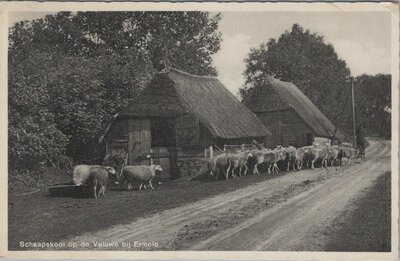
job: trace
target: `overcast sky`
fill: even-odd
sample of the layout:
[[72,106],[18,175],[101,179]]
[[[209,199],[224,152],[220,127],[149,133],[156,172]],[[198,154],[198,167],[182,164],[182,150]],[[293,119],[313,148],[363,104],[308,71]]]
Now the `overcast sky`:
[[274,13],[222,13],[223,17],[220,24],[220,30],[224,36],[220,51],[214,57],[214,61],[219,73],[219,79],[236,95],[239,87],[243,85],[244,79],[242,74],[245,68],[244,60],[252,47],[257,47],[263,42],[267,42],[271,37],[276,39],[286,30],[291,30],[293,23],[298,23],[304,28],[323,36],[326,43],[331,43],[341,59],[345,60],[353,76],[365,73],[369,74],[386,73],[391,73],[391,41],[390,36],[391,30],[389,13],[299,13],[290,13],[276,12]]
[[[293,12],[249,12],[245,13],[235,12],[229,13],[222,13],[222,18],[219,29],[223,40],[220,51],[214,57],[214,62],[219,74],[219,78],[230,91],[236,95],[244,82],[243,73],[245,67],[244,60],[252,47],[258,47],[262,42],[266,42],[271,38],[277,39],[286,30],[290,30],[294,23],[298,23],[304,28],[324,36],[326,43],[331,43],[341,59],[345,60],[350,69],[353,76],[364,74],[391,73],[391,41],[390,36],[391,30],[389,13],[333,12],[329,13]],[[42,17],[47,13],[17,13],[9,16],[11,22]]]

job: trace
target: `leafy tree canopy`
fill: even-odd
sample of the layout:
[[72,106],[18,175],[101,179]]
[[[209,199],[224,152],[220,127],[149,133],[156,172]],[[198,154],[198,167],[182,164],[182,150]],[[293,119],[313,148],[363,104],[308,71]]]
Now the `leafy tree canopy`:
[[17,64],[11,63],[9,69],[9,101],[8,105],[9,121],[9,166],[11,169],[20,168],[29,168],[33,166],[37,163],[45,160],[50,163],[56,164],[63,154],[68,141],[67,137],[57,126],[55,122],[55,115],[49,108],[51,101],[49,90],[43,81],[44,73],[47,68],[48,56],[39,53],[26,62]]
[[45,160],[53,162],[67,151],[67,156],[84,157],[76,153],[81,151],[94,141],[104,129],[105,124],[145,87],[156,71],[161,69],[164,64],[196,74],[207,74],[216,75],[216,71],[212,64],[212,55],[220,49],[221,36],[218,30],[219,14],[213,16],[204,12],[61,12],[41,19],[16,23],[9,32],[9,112],[10,162],[14,162],[13,167],[23,166],[18,162],[30,157],[30,162]]
[[362,124],[369,134],[390,137],[391,135],[391,75],[380,74],[374,75],[368,75],[364,74],[355,78],[355,90],[356,118],[358,124]]
[[79,12],[75,14],[71,12],[60,12],[55,15],[49,15],[42,19],[35,20],[31,22],[25,21],[15,24],[10,33],[10,52],[17,51],[22,55],[30,53],[33,49],[47,52],[51,50],[74,56],[90,56],[94,57],[103,52],[120,53],[127,49],[137,50],[146,53],[152,60],[153,64],[157,64],[161,58],[172,66],[195,74],[208,75],[216,75],[216,71],[212,64],[212,54],[216,53],[220,47],[221,35],[217,28],[221,17],[219,13],[213,16],[206,12]]

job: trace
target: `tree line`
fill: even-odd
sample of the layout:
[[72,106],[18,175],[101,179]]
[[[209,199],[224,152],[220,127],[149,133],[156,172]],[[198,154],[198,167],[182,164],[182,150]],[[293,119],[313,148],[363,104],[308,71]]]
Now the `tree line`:
[[[212,62],[212,57],[220,48],[222,37],[218,29],[221,15],[202,12],[60,12],[37,20],[17,22],[9,31],[9,103],[8,107],[9,129],[9,168],[14,169],[29,169],[38,162],[60,166],[71,157],[79,158],[84,148],[94,143],[115,114],[128,104],[148,83],[157,71],[165,64],[198,75],[217,75],[217,71]],[[290,31],[284,32],[278,40],[272,39],[256,48],[252,49],[246,59],[245,84],[239,92],[245,105],[250,93],[258,87],[264,74],[272,75],[284,81],[294,82],[335,124],[351,134],[350,71],[345,62],[338,57],[332,45],[325,43],[323,37],[304,29],[295,23]],[[379,135],[387,135],[390,118],[390,75],[363,75],[356,78],[357,119]]]

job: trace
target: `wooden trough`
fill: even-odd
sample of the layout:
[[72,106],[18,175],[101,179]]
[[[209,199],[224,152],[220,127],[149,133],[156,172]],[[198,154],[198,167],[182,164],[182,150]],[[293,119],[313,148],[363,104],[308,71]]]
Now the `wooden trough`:
[[50,196],[61,197],[76,197],[80,198],[85,197],[93,197],[92,192],[90,188],[88,186],[84,185],[76,185],[72,183],[62,183],[60,184],[55,184],[51,186],[48,187],[48,193]]

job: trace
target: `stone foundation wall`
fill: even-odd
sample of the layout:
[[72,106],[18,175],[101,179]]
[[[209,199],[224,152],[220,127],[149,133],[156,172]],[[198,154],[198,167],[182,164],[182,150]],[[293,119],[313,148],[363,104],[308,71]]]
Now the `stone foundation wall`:
[[182,158],[178,160],[178,166],[180,170],[180,173],[182,177],[187,176],[191,177],[195,177],[204,173],[207,169],[207,165],[208,159],[207,160],[203,158]]

